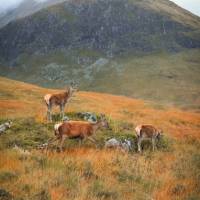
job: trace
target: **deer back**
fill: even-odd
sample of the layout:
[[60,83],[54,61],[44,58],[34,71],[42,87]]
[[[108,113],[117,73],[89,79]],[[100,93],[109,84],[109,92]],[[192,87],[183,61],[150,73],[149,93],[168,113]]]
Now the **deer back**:
[[59,134],[68,136],[69,137],[79,137],[77,136],[84,137],[89,136],[93,134],[93,127],[91,123],[82,121],[69,121],[67,122],[63,122],[58,128],[58,130]]
[[157,135],[157,130],[154,126],[150,125],[141,125],[137,127],[136,128],[137,136],[145,138],[150,138]]

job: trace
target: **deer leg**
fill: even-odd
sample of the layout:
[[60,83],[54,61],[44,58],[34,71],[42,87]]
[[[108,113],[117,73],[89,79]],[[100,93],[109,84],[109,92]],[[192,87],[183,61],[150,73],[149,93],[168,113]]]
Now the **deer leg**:
[[60,107],[60,116],[63,120],[64,118],[64,106],[65,108],[64,104],[61,104]]
[[155,138],[152,138],[152,143],[153,151],[155,151]]
[[50,117],[50,122],[52,122],[52,116],[51,109],[49,113]]
[[63,150],[63,145],[66,138],[66,136],[62,136],[59,143],[60,152],[64,151]]
[[51,111],[52,109],[51,105],[48,105],[47,116],[47,120],[52,121]]
[[82,139],[79,139],[79,147],[82,146]]
[[47,119],[48,121],[52,121],[51,115],[51,111],[49,109],[47,112]]
[[63,139],[61,136],[58,141],[57,148],[58,151],[59,149],[61,153],[62,151],[62,147],[63,141],[62,143]]
[[141,152],[141,142],[142,142],[141,138],[138,138],[137,144],[138,146],[138,152]]
[[47,119],[49,122],[50,118],[50,113],[49,108],[48,106],[47,115]]
[[84,142],[85,138],[80,138],[79,141],[79,147],[81,147],[83,143],[83,140]]
[[57,138],[50,139],[47,143],[46,150],[48,150],[49,146],[58,140],[60,138],[55,137]]

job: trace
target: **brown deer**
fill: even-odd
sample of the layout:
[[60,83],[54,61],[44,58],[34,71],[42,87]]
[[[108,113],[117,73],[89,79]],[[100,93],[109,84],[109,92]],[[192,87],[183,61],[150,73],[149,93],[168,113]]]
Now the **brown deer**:
[[44,96],[44,100],[47,106],[47,120],[53,121],[52,120],[52,115],[51,113],[53,106],[59,106],[60,108],[61,116],[63,120],[64,116],[64,112],[65,106],[69,101],[70,99],[77,90],[77,84],[76,84],[73,82],[70,87],[67,88],[65,92],[53,94],[47,94]]
[[62,150],[63,144],[66,138],[73,139],[78,138],[79,140],[80,138],[81,144],[83,140],[87,139],[96,144],[96,140],[91,136],[95,135],[96,131],[102,127],[106,128],[110,128],[109,127],[108,123],[105,117],[105,115],[101,115],[100,118],[100,120],[95,123],[83,121],[70,121],[64,122],[57,124],[55,124],[54,128],[55,132],[56,140],[60,140],[58,141],[58,145],[61,152]]
[[159,140],[161,138],[162,134],[162,130],[159,130],[154,127],[155,126],[149,125],[138,125],[135,129],[136,133],[138,149],[139,152],[141,152],[141,142],[144,140],[151,140],[152,142],[153,151],[155,150],[156,144],[156,139]]

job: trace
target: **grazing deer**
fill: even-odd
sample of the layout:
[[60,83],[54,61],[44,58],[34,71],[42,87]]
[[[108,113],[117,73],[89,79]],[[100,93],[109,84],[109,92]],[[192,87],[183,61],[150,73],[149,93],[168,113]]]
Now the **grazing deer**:
[[136,134],[137,139],[138,151],[141,152],[141,142],[144,140],[151,140],[152,142],[153,151],[155,150],[156,144],[156,139],[158,139],[159,140],[162,134],[162,130],[159,130],[154,127],[155,126],[149,125],[140,125],[135,128]]
[[67,88],[65,92],[61,93],[52,94],[48,94],[44,96],[44,100],[47,106],[47,120],[53,121],[52,120],[52,114],[51,116],[52,107],[55,105],[60,107],[61,116],[63,120],[64,116],[64,110],[66,103],[68,103],[73,94],[77,91],[77,84],[73,83],[72,83],[70,87]]
[[100,120],[95,123],[88,122],[84,121],[69,121],[60,123],[55,125],[54,127],[56,139],[60,141],[58,143],[60,151],[62,151],[62,147],[64,142],[66,138],[73,139],[77,138],[80,139],[81,143],[84,139],[88,139],[92,142],[96,143],[96,140],[92,137],[96,132],[96,131],[102,127],[106,128],[110,128],[109,127],[108,123],[105,117],[105,115],[101,115],[100,118]]

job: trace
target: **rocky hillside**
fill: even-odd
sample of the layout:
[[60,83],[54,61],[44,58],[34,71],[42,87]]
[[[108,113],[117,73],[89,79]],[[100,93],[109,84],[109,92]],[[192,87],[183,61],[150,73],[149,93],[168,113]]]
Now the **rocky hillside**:
[[[177,88],[177,82],[179,82],[183,91],[187,90],[188,84],[191,88],[188,97],[197,102],[199,78],[197,76],[199,62],[200,32],[200,19],[167,0],[145,0],[141,1],[135,0],[84,0],[82,1],[68,1],[51,6],[41,10],[33,14],[12,22],[0,29],[0,64],[1,62],[0,74],[5,76],[46,86],[57,87],[62,87],[70,82],[71,78],[79,81],[81,88],[90,90],[103,91],[120,94],[151,99],[165,100],[169,91],[173,91],[171,96],[168,102],[180,102],[186,96],[179,94],[180,88]],[[158,85],[161,87],[155,92],[154,88]],[[189,99],[189,104],[194,104]],[[175,85],[175,89],[170,89]]]
[[[167,12],[161,13],[153,9],[150,1],[142,3],[137,1],[123,0],[112,0],[108,1],[102,0],[100,1],[77,1],[65,2],[45,9],[33,15],[14,22],[3,28],[0,33],[0,48],[2,49],[1,56],[5,61],[15,60],[20,55],[24,53],[33,54],[42,54],[57,50],[64,50],[68,51],[74,49],[85,48],[101,52],[105,55],[110,57],[132,51],[137,52],[150,52],[162,49],[172,51],[180,50],[180,48],[191,48],[200,47],[200,39],[192,37],[195,28],[184,21],[181,22],[169,16]],[[200,20],[196,18],[196,25],[200,25]],[[163,1],[163,8],[165,5],[166,1]],[[167,6],[176,6],[170,4]]]

